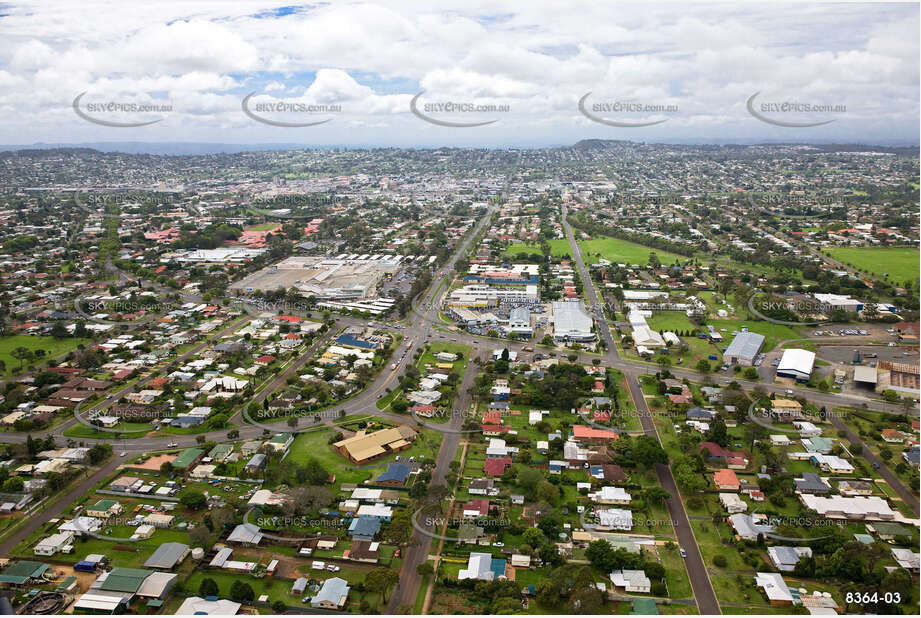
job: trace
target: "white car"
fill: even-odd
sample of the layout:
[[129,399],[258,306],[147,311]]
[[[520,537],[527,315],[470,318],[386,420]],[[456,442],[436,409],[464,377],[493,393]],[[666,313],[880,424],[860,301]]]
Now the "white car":
[[504,543],[500,541],[498,542],[493,543],[494,548],[495,547],[504,547]]
[[124,457],[128,454],[125,452],[121,452],[119,456],[122,457]]

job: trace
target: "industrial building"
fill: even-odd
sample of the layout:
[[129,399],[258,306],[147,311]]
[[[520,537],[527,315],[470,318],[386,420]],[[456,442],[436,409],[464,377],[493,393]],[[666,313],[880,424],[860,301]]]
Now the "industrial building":
[[596,335],[592,330],[593,322],[591,317],[587,312],[582,301],[553,301],[552,306],[552,319],[554,327],[554,339],[558,342],[570,341],[575,342],[587,342],[594,341]]
[[734,364],[752,366],[762,347],[765,339],[763,335],[757,333],[745,331],[738,333],[723,354],[724,363]]
[[777,377],[784,377],[793,378],[799,382],[807,382],[809,379],[814,366],[815,358],[815,353],[807,350],[799,349],[787,349],[783,353],[776,371]]
[[388,256],[372,256],[380,259],[371,259],[367,256],[351,256],[335,258],[311,256],[292,256],[276,264],[261,270],[234,284],[230,290],[237,294],[295,288],[305,297],[312,296],[319,300],[346,302],[369,298],[377,295],[378,286],[387,278],[392,277],[399,268],[400,257]]

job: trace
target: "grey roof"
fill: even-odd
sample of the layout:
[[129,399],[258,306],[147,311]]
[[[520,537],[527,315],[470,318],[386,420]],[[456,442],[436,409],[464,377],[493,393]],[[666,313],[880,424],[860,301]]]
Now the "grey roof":
[[686,414],[688,419],[701,419],[712,420],[714,416],[714,413],[703,409],[699,407],[695,407],[688,410]]
[[291,589],[292,593],[302,593],[305,591],[308,584],[308,579],[304,577],[300,577],[294,582]]
[[755,524],[751,515],[742,513],[730,515],[729,519],[733,527],[738,535],[744,538],[749,537],[755,537],[760,533],[773,532],[774,526],[767,524]]
[[740,332],[733,340],[724,352],[724,356],[736,356],[748,359],[753,359],[757,355],[764,343],[764,336],[753,332]]
[[261,541],[262,535],[258,527],[251,524],[238,524],[227,538],[228,542],[233,542],[257,544]]
[[172,569],[186,554],[189,550],[189,546],[185,544],[176,542],[168,542],[160,545],[150,557],[145,561],[144,566],[151,568]]
[[810,472],[806,472],[802,474],[802,478],[794,479],[795,488],[801,491],[818,492],[826,492],[830,490],[830,486],[822,480],[818,474]]
[[317,605],[321,602],[326,602],[338,605],[342,596],[347,596],[350,589],[347,581],[341,578],[334,577],[324,581],[322,586],[318,593],[311,600],[311,605]]
[[253,467],[262,467],[266,459],[266,455],[262,453],[258,453],[254,455],[246,465],[246,467],[252,468]]
[[530,310],[526,307],[515,307],[510,310],[509,315],[509,319],[515,321],[521,320],[522,321],[528,320],[530,316]]
[[586,311],[581,301],[576,302],[568,301],[554,301],[552,304],[554,328],[556,333],[571,333],[590,334],[592,329],[592,320]]

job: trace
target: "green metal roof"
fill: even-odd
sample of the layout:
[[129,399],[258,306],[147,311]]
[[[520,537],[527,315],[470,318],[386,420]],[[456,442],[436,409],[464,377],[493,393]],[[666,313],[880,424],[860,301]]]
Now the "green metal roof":
[[119,592],[136,593],[146,578],[155,572],[151,570],[117,567],[111,571],[106,579],[100,587],[102,590]]
[[12,564],[0,574],[0,583],[9,583],[19,585],[23,584],[32,579],[39,579],[50,568],[49,564],[32,561],[17,561]]
[[202,449],[190,448],[185,450],[171,463],[174,468],[184,469],[191,465],[193,461],[204,453]]

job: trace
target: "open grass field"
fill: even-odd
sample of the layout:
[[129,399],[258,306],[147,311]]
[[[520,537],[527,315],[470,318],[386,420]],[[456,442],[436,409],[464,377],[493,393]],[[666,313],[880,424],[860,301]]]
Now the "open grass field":
[[[549,243],[551,250],[552,257],[569,257],[571,256],[569,243],[567,239],[551,239]],[[522,253],[528,254],[531,253],[540,253],[540,246],[537,244],[523,243],[512,243],[507,249],[505,253],[513,256]]]
[[[73,338],[57,339],[47,336],[16,335],[0,338],[0,358],[6,366],[6,372],[0,372],[0,375],[10,375],[19,370],[20,361],[12,356],[12,351],[19,347],[24,347],[34,352],[40,349],[45,351],[45,356],[41,360],[53,358],[76,349],[78,345],[88,343],[90,339],[81,339]],[[23,367],[28,367],[30,361],[23,361]]]
[[673,263],[675,259],[687,259],[665,251],[655,249],[616,238],[604,237],[599,237],[588,241],[580,241],[584,261],[591,264],[597,263],[601,257],[615,264],[621,263],[645,265],[649,263],[649,255],[654,251],[661,263],[667,264]]
[[919,277],[919,251],[913,248],[875,247],[830,248],[827,252],[835,259],[881,277],[888,275],[887,279],[898,285],[903,285],[907,281],[917,281]]

